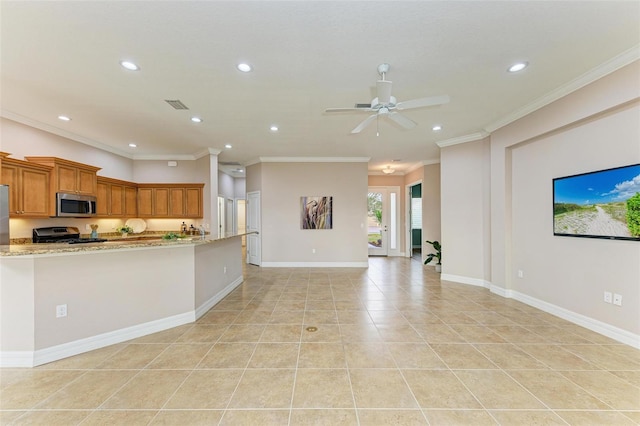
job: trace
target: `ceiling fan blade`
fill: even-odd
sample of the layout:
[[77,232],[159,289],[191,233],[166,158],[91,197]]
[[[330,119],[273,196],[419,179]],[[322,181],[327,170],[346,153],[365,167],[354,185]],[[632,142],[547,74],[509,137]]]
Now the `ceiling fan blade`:
[[369,108],[328,108],[324,111],[329,113],[334,112],[351,112],[355,111],[362,112],[369,112],[374,111],[373,109]]
[[432,106],[444,104],[448,103],[450,101],[450,97],[447,95],[440,95],[442,96],[437,96],[415,99],[398,103],[395,107],[399,110]]
[[391,94],[391,90],[392,82],[384,80],[377,80],[377,96],[379,104],[385,105],[390,102]]
[[372,114],[363,121],[355,128],[350,133],[355,134],[360,132],[374,120],[377,116],[377,114]]
[[395,122],[406,129],[410,129],[416,126],[417,124],[412,120],[396,112],[392,112],[386,115]]

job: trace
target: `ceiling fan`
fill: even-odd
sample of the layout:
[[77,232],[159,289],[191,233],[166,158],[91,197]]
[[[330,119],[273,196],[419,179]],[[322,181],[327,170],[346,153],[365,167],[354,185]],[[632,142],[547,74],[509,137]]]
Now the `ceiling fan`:
[[415,127],[417,123],[398,112],[403,110],[440,105],[448,103],[450,99],[448,95],[444,95],[415,99],[402,102],[398,102],[394,96],[391,96],[391,91],[392,81],[385,80],[386,74],[390,68],[390,64],[384,63],[378,66],[377,70],[382,79],[376,82],[377,96],[368,104],[358,104],[353,108],[328,108],[324,112],[374,112],[351,131],[352,134],[359,133],[375,119],[387,117],[401,126],[407,129]]

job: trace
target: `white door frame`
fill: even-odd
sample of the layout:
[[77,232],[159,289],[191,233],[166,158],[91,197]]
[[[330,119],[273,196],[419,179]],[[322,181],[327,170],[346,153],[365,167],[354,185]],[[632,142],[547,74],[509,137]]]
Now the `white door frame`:
[[[386,206],[386,215],[384,210],[382,227],[387,229],[382,236],[384,249],[377,250],[370,248],[369,255],[396,256],[401,256],[400,241],[401,230],[400,225],[401,221],[400,212],[400,196],[401,194],[399,186],[369,186],[367,192],[379,192],[383,194],[383,210]],[[391,215],[389,208],[391,194],[395,194],[395,211]],[[393,224],[389,221],[395,217],[395,223]],[[394,242],[392,240],[395,235]]]
[[[405,186],[405,209],[406,215],[405,219],[406,229],[405,235],[406,235],[405,253],[405,257],[412,257],[413,250],[412,243],[411,215],[411,187],[423,183],[422,179],[410,183]],[[422,248],[422,241],[421,246]]]

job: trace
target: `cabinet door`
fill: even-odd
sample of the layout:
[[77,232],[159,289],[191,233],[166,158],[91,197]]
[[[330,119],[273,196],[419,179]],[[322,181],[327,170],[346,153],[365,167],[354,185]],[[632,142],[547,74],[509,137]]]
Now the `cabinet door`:
[[18,202],[19,198],[19,168],[14,166],[3,163],[2,170],[1,179],[1,183],[9,186],[9,210],[11,215],[17,214],[20,209]]
[[57,169],[57,192],[66,192],[75,193],[77,190],[77,168],[63,165],[59,165]]
[[76,189],[79,193],[83,194],[94,195],[96,191],[96,175],[95,171],[81,169],[77,169],[77,173],[76,177],[77,181],[76,185]]
[[169,202],[170,196],[168,188],[155,188],[153,191],[153,215],[159,217],[169,217]]
[[138,215],[137,204],[137,188],[133,187],[124,187],[124,191],[125,195],[124,196],[125,202],[124,211],[124,215],[128,217],[135,217]]
[[186,200],[185,205],[186,213],[185,217],[199,218],[203,218],[202,199],[202,190],[199,188],[186,188]]
[[170,209],[169,216],[174,217],[184,217],[185,211],[185,198],[184,196],[185,192],[184,188],[170,188]]
[[124,187],[121,185],[111,184],[109,189],[110,199],[110,216],[124,216]]
[[145,217],[149,217],[153,215],[153,202],[152,204],[153,196],[153,188],[139,188],[137,192],[137,206],[138,216]]
[[49,173],[41,170],[36,170],[25,168],[21,172],[22,195],[22,205],[21,209],[23,215],[28,216],[49,217]]
[[97,190],[96,213],[99,216],[108,216],[110,212],[109,207],[110,202],[109,193],[109,189],[110,185],[102,182],[97,182]]

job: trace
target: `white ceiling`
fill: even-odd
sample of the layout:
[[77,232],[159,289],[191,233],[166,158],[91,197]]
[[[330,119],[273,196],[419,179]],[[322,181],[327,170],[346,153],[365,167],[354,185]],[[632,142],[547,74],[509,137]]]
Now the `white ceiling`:
[[[220,150],[219,161],[245,164],[261,157],[370,157],[369,169],[374,172],[391,163],[402,173],[424,162],[439,161],[438,145],[475,138],[491,131],[605,73],[638,59],[640,36],[640,1],[505,2],[479,1],[383,1],[379,2],[285,1],[160,1],[152,2],[130,1],[4,1],[0,3],[1,44],[0,97],[2,116],[31,125],[132,158],[182,159],[199,157],[209,148]],[[392,64],[386,78],[393,81],[393,94],[399,101],[444,94],[452,98],[448,105],[405,112],[419,125],[408,131],[382,119],[377,137],[375,122],[358,135],[348,134],[367,114],[358,113],[326,114],[324,109],[369,102],[373,96],[379,63]],[[521,73],[509,74],[506,67],[523,59],[531,65]],[[125,71],[118,63],[124,58],[139,64],[141,71]],[[234,67],[244,60],[254,65],[254,71],[244,75]],[[165,99],[180,99],[190,111],[173,110]],[[189,122],[192,114],[204,118],[200,125]],[[73,118],[65,123],[56,118],[62,113]],[[430,128],[439,123],[444,129],[436,134]],[[277,134],[269,131],[271,123],[280,126]]]

